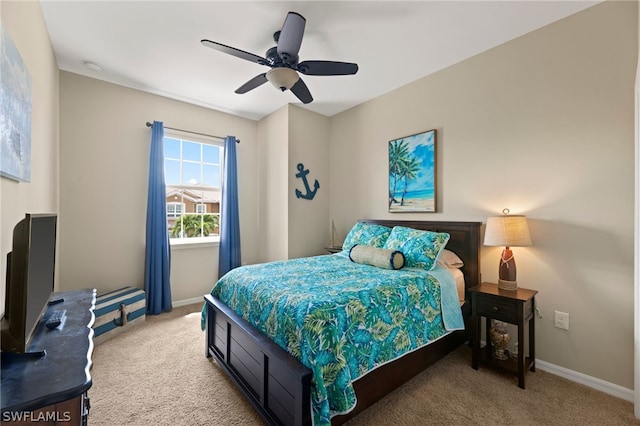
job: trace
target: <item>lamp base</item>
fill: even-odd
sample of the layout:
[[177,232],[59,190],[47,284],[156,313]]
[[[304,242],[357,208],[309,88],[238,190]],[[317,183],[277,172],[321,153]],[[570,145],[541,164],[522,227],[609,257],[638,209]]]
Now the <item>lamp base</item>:
[[513,291],[517,291],[518,287],[517,285],[517,281],[511,281],[499,279],[498,282],[498,288],[502,290]]

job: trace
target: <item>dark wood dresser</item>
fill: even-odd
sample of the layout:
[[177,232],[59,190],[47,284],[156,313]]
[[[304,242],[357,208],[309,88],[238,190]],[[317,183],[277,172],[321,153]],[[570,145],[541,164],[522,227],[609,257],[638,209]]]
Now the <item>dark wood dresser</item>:
[[[39,357],[31,357],[20,354],[2,353],[1,374],[1,412],[0,423],[5,424],[74,425],[86,425],[89,408],[87,393],[92,383],[90,374],[91,360],[93,349],[93,326],[96,295],[95,288],[54,293],[50,300],[65,299],[60,303],[49,306],[39,323],[28,348],[28,352],[46,351],[46,355]],[[66,309],[66,320],[60,328],[49,330],[44,323],[54,311],[59,309]]]

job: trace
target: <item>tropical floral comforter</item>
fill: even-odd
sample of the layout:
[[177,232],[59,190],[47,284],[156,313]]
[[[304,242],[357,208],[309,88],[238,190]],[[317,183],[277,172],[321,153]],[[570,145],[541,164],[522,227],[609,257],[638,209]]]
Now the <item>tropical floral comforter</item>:
[[[431,273],[422,269],[408,268],[394,271],[351,262],[343,253],[246,266],[229,271],[212,289],[211,294],[216,297],[312,370],[313,376],[311,391],[314,425],[329,425],[331,416],[349,412],[357,403],[352,382],[374,369],[447,334],[451,330],[464,328],[454,281],[437,269]],[[442,300],[450,300],[454,300],[445,307],[448,311],[443,322]]]

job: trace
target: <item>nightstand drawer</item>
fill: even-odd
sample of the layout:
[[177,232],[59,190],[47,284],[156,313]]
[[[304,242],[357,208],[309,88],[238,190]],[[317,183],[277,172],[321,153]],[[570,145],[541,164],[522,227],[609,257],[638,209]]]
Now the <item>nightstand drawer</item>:
[[483,295],[482,297],[478,297],[477,304],[478,314],[488,316],[492,318],[512,323],[517,323],[517,302],[498,297],[493,297],[489,295]]

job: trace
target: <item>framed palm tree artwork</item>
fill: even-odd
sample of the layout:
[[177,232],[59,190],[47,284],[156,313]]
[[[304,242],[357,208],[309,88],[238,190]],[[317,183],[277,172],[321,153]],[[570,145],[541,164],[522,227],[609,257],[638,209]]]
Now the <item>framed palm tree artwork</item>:
[[389,141],[389,183],[388,202],[389,212],[436,212],[436,129]]

